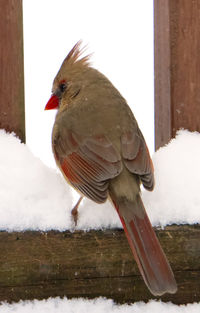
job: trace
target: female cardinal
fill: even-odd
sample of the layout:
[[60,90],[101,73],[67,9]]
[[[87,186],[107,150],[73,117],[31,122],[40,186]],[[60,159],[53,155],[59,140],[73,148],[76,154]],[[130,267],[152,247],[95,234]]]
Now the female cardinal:
[[131,249],[145,283],[153,295],[161,295],[165,293],[175,293],[177,288],[173,273],[151,225],[140,196],[140,182],[148,190],[152,190],[154,186],[153,166],[146,143],[135,118],[126,101],[108,79],[98,71],[89,65],[89,56],[80,58],[82,51],[80,47],[81,42],[78,42],[69,53],[63,62],[53,82],[52,95],[45,108],[46,110],[53,109],[58,109],[52,133],[52,147],[56,162],[66,180],[83,195],[98,203],[103,203],[109,197],[118,213]]

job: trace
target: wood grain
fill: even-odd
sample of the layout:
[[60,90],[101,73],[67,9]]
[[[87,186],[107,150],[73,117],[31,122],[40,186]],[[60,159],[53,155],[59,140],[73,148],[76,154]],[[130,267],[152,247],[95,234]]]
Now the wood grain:
[[154,16],[155,52],[155,135],[156,149],[165,144],[176,134],[177,130],[184,128],[193,131],[200,131],[200,39],[200,0],[154,0]]
[[[140,275],[127,243],[123,230],[107,230],[86,232],[80,231],[72,232],[61,232],[51,231],[46,233],[29,231],[22,233],[15,233],[0,232],[0,249],[1,253],[0,264],[0,300],[15,301],[22,299],[40,299],[59,296],[92,298],[102,296],[113,299],[120,303],[129,303],[142,300],[147,301],[154,298],[147,289]],[[161,297],[162,301],[171,301],[175,303],[188,303],[200,300],[200,226],[169,226],[162,230],[155,230],[173,268],[178,285],[178,292],[174,295],[166,295]]]
[[23,34],[22,11],[22,0],[1,0],[0,9],[0,67],[1,71],[0,80],[0,128],[2,128],[9,132],[15,132],[20,139],[24,142],[25,140],[25,120],[24,97],[24,76],[23,43]]
[[169,9],[169,0],[154,0],[154,70],[154,79],[155,111],[155,148],[156,150],[160,147],[168,143],[172,136],[171,125],[171,84],[170,61],[170,29],[169,18],[170,14]]
[[200,131],[200,39],[200,0],[195,0],[191,1],[183,0],[173,1],[171,0],[169,8],[170,10],[170,30],[171,36],[170,40],[171,52],[171,89],[172,123],[172,136],[174,136],[177,129],[183,128],[188,129],[191,131]]

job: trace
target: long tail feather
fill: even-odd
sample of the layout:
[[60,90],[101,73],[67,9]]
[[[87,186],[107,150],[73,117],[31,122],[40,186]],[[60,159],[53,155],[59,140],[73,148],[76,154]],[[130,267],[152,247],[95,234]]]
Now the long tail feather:
[[161,295],[165,293],[174,293],[177,291],[177,287],[172,270],[156,236],[151,224],[147,215],[140,196],[139,195],[137,199],[134,203],[124,198],[118,199],[116,202],[116,198],[113,202],[119,215],[121,221],[130,246],[133,254],[138,266],[142,276],[147,286],[153,295]]

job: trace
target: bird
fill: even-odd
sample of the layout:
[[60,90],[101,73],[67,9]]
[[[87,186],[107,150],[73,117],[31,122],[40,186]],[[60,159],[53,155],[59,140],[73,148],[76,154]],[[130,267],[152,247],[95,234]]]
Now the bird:
[[78,205],[84,196],[97,203],[104,203],[108,198],[118,213],[134,258],[145,283],[150,292],[155,296],[160,296],[166,293],[174,293],[178,290],[174,274],[152,227],[141,198],[141,183],[147,190],[152,191],[154,187],[154,169],[147,145],[132,111],[124,98],[107,77],[90,64],[90,55],[84,56],[85,47],[82,48],[82,41],[78,41],[67,55],[54,79],[51,96],[45,107],[45,110],[57,109],[55,120],[52,132],[52,149],[56,163],[67,182],[79,192],[81,196],[75,209],[76,214]]

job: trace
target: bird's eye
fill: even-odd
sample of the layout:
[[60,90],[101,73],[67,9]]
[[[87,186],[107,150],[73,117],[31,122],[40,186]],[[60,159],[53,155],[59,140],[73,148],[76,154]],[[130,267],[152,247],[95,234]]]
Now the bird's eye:
[[62,94],[66,89],[67,85],[65,81],[63,81],[59,84],[59,88]]

